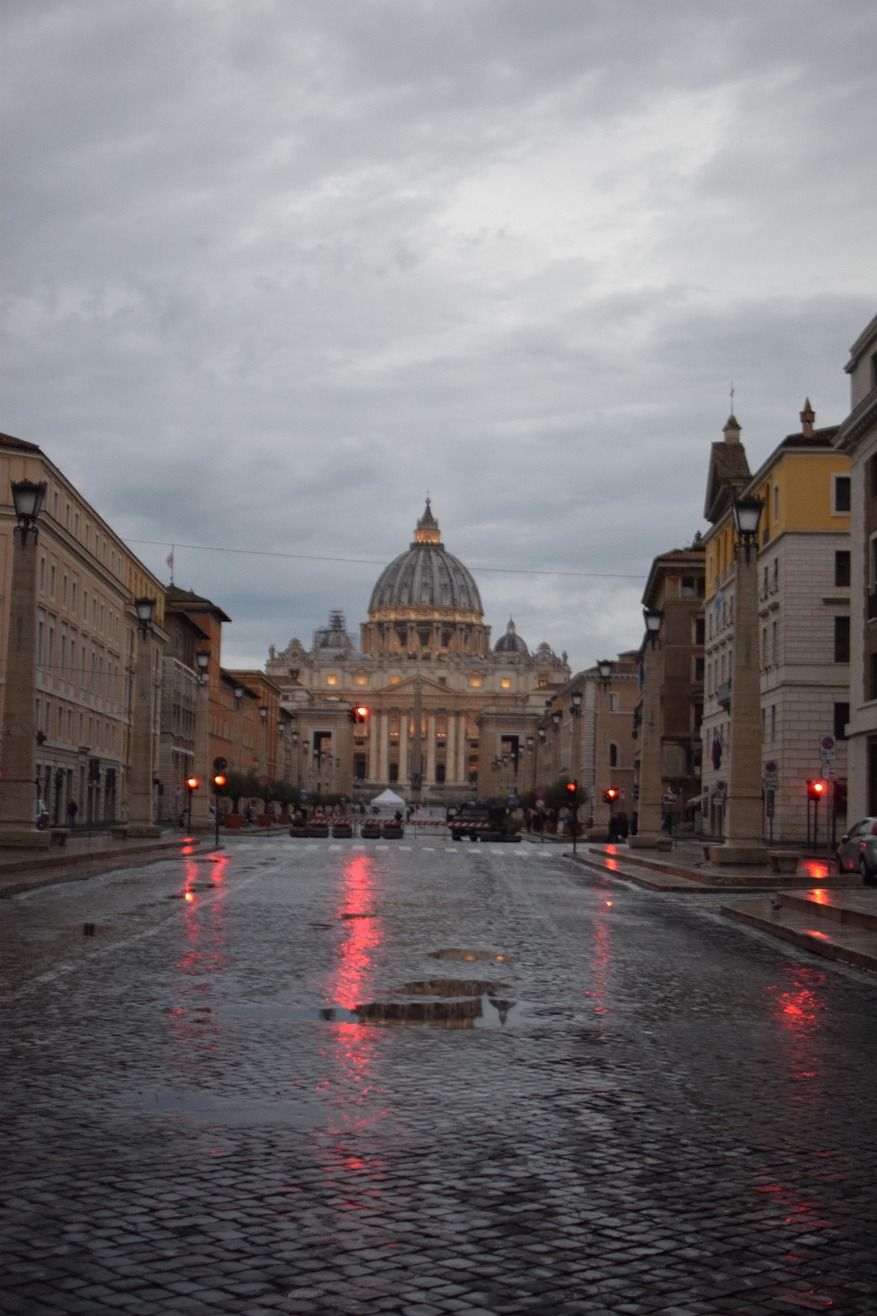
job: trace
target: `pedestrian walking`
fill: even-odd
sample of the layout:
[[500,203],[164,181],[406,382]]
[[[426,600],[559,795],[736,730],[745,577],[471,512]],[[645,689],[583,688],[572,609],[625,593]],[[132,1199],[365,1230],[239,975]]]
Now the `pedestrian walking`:
[[75,822],[78,811],[78,806],[75,800],[72,798],[68,801],[67,810],[68,827],[72,830],[75,826]]

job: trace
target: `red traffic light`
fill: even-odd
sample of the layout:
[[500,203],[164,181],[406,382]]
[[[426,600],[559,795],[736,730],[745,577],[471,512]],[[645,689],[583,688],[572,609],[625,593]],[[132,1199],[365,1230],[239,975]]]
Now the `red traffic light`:
[[186,782],[186,787],[191,792],[197,790],[200,784],[200,779],[195,775],[187,777]]
[[575,782],[566,782],[566,790],[570,795],[575,794],[577,790],[577,786]]
[[368,707],[363,705],[357,705],[348,708],[348,718],[351,722],[359,724],[363,723],[367,720],[370,711]]
[[807,790],[808,798],[818,803],[825,795],[827,790],[827,784],[824,780],[818,779],[811,779],[807,781]]
[[603,798],[604,802],[612,803],[618,799],[620,795],[620,792],[618,788],[610,787],[603,790]]
[[223,773],[217,771],[212,778],[214,787],[217,791],[223,788],[227,783],[227,776]]

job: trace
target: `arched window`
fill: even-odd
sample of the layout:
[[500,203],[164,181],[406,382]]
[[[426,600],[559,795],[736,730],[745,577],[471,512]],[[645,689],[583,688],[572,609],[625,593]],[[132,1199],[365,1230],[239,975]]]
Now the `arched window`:
[[619,766],[619,752],[617,743],[613,742],[610,742],[609,747],[609,766],[614,768]]

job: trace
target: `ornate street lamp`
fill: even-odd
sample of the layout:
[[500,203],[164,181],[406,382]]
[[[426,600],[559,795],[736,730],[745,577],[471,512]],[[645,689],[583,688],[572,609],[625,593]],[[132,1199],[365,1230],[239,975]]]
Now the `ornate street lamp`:
[[195,654],[199,680],[202,684],[206,683],[210,660],[210,650],[200,650]]
[[603,659],[597,662],[598,673],[601,685],[605,688],[610,681],[613,669],[613,660]]
[[154,805],[153,738],[154,710],[154,682],[152,649],[149,640],[157,603],[156,598],[143,596],[135,599],[133,604],[138,626],[138,643],[135,661],[132,717],[131,760],[128,765],[127,788],[127,815],[123,831],[126,836],[148,837],[160,835],[160,829],[153,821]]
[[754,497],[745,497],[735,500],[733,506],[734,522],[738,537],[738,542],[744,549],[746,563],[749,564],[752,547],[757,545],[758,528],[763,504],[761,500]]
[[11,483],[13,502],[17,524],[15,530],[19,533],[22,543],[26,542],[28,534],[32,533],[35,543],[38,536],[37,522],[44,500],[47,487],[46,482],[34,482],[27,479]]

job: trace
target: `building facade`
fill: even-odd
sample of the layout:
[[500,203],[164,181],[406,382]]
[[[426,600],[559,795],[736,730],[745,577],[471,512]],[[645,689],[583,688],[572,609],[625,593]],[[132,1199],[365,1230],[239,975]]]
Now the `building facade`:
[[29,480],[46,486],[36,541],[36,634],[34,660],[35,795],[46,803],[51,824],[65,826],[71,801],[76,807],[76,823],[101,826],[126,820],[128,777],[134,716],[134,671],[139,632],[132,601],[145,595],[156,599],[155,617],[148,641],[148,659],[152,669],[154,735],[152,741],[150,771],[157,775],[162,653],[168,636],[164,628],[163,587],[37,445],[0,434],[0,628],[0,698],[5,687],[14,517],[11,496],[11,481]]
[[[705,548],[700,534],[689,548],[671,550],[654,559],[643,595],[643,607],[661,613],[661,624],[657,642],[650,656],[650,678],[656,682],[658,693],[658,726],[662,816],[669,831],[700,830],[701,782],[701,729],[703,714],[705,620],[703,610],[705,587]],[[637,731],[641,730],[642,700],[635,716]]]
[[[757,737],[762,750],[763,836],[769,843],[805,844],[812,836],[813,821],[807,795],[807,779],[826,777],[831,798],[818,821],[824,839],[842,827],[846,812],[846,724],[849,676],[849,533],[850,479],[848,459],[832,445],[838,427],[818,428],[808,400],[801,413],[801,430],[784,438],[754,475],[750,474],[736,419],[730,416],[722,442],[713,445],[705,509],[711,527],[706,534],[705,639],[705,697],[703,727],[702,807],[704,832],[716,838],[723,837],[728,752],[734,733]],[[762,505],[756,549],[758,573],[757,634],[760,670],[760,709],[741,710],[738,727],[733,726],[731,674],[739,629],[735,612],[735,532],[732,504],[742,496],[758,498]]]
[[877,319],[876,315],[853,345],[846,368],[851,380],[851,412],[839,429],[835,444],[850,460],[851,555],[849,564],[850,610],[850,706],[847,732],[848,772],[848,822],[877,814]]

